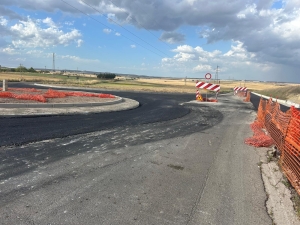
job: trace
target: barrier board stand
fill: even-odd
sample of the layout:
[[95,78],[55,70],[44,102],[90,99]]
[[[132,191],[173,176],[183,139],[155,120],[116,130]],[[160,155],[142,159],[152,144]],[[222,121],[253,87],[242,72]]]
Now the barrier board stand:
[[[205,78],[206,82],[202,82],[197,80],[196,83],[195,87],[197,88],[196,95],[196,100],[203,101],[201,94],[199,92],[199,88],[206,89],[206,96],[205,101],[208,102],[216,102],[217,100],[218,93],[220,89],[220,85],[216,84],[213,84],[206,81],[209,81],[211,78],[211,74],[209,73],[208,72],[205,76]],[[207,97],[207,92],[210,91],[215,91],[216,93],[216,100],[209,100]]]

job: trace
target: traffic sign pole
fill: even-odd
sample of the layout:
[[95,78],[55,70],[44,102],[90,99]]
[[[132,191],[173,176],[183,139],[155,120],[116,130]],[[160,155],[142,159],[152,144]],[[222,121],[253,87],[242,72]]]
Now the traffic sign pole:
[[[211,78],[212,77],[210,73],[206,73],[205,76],[206,81],[207,81],[208,83]],[[207,94],[208,90],[206,90],[206,102],[207,100]]]

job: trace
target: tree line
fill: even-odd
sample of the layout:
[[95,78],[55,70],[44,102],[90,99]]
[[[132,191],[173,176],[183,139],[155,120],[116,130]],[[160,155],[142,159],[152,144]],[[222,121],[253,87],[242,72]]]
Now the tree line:
[[6,72],[26,72],[37,73],[37,72],[34,68],[30,67],[28,70],[27,68],[23,66],[20,66],[16,68],[8,68],[4,67],[6,68],[1,68],[1,71]]

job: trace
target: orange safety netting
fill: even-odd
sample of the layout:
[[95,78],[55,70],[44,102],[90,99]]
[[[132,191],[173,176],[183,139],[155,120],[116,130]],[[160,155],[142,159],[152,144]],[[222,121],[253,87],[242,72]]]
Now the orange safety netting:
[[19,95],[14,95],[14,98],[17,99],[26,100],[30,100],[42,102],[44,103],[47,102],[46,98],[42,95],[37,95],[25,94],[21,94]]
[[203,98],[203,102],[218,102],[218,100],[216,99]]
[[251,145],[257,147],[268,147],[274,144],[274,142],[272,138],[266,134],[263,130],[263,124],[256,120],[250,125],[252,130],[254,133],[253,137],[247,138],[245,141],[246,144]]
[[[11,91],[16,91],[31,92],[41,92],[41,91],[34,88],[9,88],[6,90]],[[0,88],[0,91],[2,91],[2,88]]]
[[283,170],[291,183],[299,194],[300,194],[300,111],[295,108],[292,106],[290,110],[290,119],[285,138],[282,148],[282,154],[280,159],[280,163],[281,165]]
[[[101,94],[103,93],[98,94],[94,93],[74,92],[69,92],[57,91],[50,89],[45,93],[43,94],[16,94],[8,91],[6,92],[0,92],[0,98],[12,98],[26,100],[32,100],[42,102],[47,102],[47,98],[62,98],[70,96],[81,97],[88,97],[109,98],[115,98],[115,96],[110,94]],[[24,88],[10,88],[7,90],[16,91],[34,92],[38,92],[40,91],[33,88],[28,89]]]
[[247,91],[247,94],[245,100],[244,98],[244,102],[250,102],[250,99],[251,95],[249,91]]
[[68,92],[58,91],[51,89],[50,89],[43,95],[47,98],[63,98],[68,96],[83,97],[90,97],[107,98],[115,98],[115,96],[110,94],[99,94],[93,93],[75,92]]
[[23,94],[16,94],[9,92],[0,92],[0,98],[11,98],[25,100],[32,100],[41,102],[45,102],[47,101],[45,97],[42,95]]
[[[252,130],[258,130],[262,131],[264,127],[268,133],[270,138],[274,141],[274,143],[280,151],[281,153],[280,161],[279,162],[284,172],[291,183],[298,193],[300,195],[300,111],[292,106],[287,112],[283,112],[280,110],[280,106],[277,102],[273,102],[272,99],[264,100],[261,97],[260,103],[258,108],[257,119],[251,126]],[[245,143],[258,147],[262,140],[261,138],[256,138],[262,134],[255,131],[254,136],[245,140]]]
[[244,91],[239,91],[235,94],[240,97],[245,97],[246,96],[246,92]]
[[8,88],[8,91],[16,91],[31,92],[41,92],[41,90],[38,90],[34,88]]

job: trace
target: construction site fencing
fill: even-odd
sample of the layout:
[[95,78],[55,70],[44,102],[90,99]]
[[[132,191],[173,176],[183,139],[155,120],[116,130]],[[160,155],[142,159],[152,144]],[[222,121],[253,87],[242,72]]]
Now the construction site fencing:
[[246,102],[250,102],[251,94],[251,92],[249,91],[236,91],[235,95],[237,95],[239,97],[247,97],[242,101]]
[[247,138],[244,143],[257,147],[268,147],[274,145],[276,146],[280,153],[279,163],[283,171],[299,195],[300,193],[300,111],[293,106],[286,112],[282,112],[280,109],[280,104],[270,98],[268,101],[261,98],[260,101],[256,120],[251,124],[251,128],[254,132],[253,137]]
[[[43,94],[33,94],[28,92],[31,92],[38,93],[42,91],[32,88],[9,88],[8,91],[2,92],[0,92],[0,98],[11,98],[25,100],[31,100],[45,103],[46,101],[47,103],[47,98],[55,98],[76,97],[88,97],[109,98],[115,98],[115,96],[110,94],[95,93],[77,92],[72,92],[58,91],[50,89],[46,92]],[[26,94],[23,93],[19,94],[11,92],[12,91],[26,92]]]

